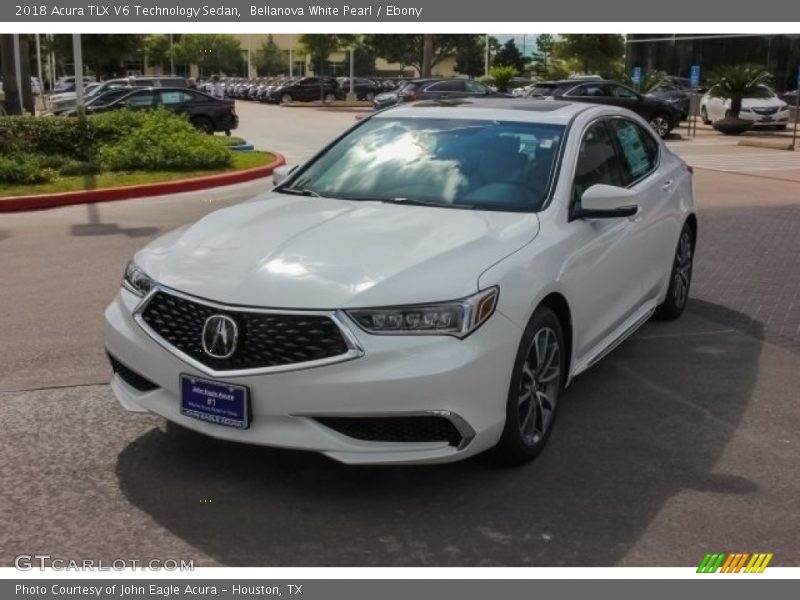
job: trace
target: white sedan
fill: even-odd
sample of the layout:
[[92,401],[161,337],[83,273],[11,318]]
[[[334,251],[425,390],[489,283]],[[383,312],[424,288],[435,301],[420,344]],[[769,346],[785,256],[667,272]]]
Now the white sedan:
[[[790,111],[786,102],[782,100],[771,90],[767,88],[765,97],[757,98],[743,98],[739,118],[753,121],[753,127],[759,128],[764,127],[774,127],[778,129],[785,129],[789,123]],[[704,124],[710,124],[728,116],[731,106],[731,100],[714,96],[707,92],[701,99],[700,110],[701,117]]]
[[275,190],[247,202],[214,212],[195,223],[167,234],[137,253],[126,269],[121,290],[106,311],[106,346],[114,372],[111,389],[129,411],[155,413],[182,427],[223,440],[318,451],[345,463],[432,463],[458,460],[491,449],[506,463],[522,463],[538,454],[549,438],[564,388],[654,315],[677,318],[687,304],[697,228],[690,168],[656,137],[646,122],[626,109],[582,103],[466,99],[450,102],[423,101],[380,112],[362,121],[300,167],[278,169]]

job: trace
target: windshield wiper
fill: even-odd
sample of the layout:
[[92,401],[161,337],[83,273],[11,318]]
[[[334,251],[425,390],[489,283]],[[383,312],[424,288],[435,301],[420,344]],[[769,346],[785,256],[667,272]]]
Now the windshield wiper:
[[280,188],[276,188],[275,191],[282,193],[293,195],[309,197],[323,198],[320,194],[310,189],[302,189],[287,187]]
[[375,197],[353,196],[351,197],[339,197],[342,199],[348,200],[382,202],[382,203],[406,205],[436,207],[445,208],[473,209],[477,207],[474,204],[450,203],[422,200],[422,199],[402,197]]

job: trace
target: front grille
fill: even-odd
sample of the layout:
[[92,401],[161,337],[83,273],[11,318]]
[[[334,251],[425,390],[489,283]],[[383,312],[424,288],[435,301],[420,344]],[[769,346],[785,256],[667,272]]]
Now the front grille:
[[141,392],[148,392],[159,388],[159,386],[132,370],[110,354],[107,354],[114,373],[117,375],[130,386]]
[[411,416],[409,417],[318,417],[314,418],[321,424],[347,436],[359,440],[381,442],[440,442],[444,441],[453,446],[459,446],[463,438],[461,434],[450,420],[437,416]]
[[774,108],[753,108],[752,110],[756,113],[762,115],[770,115],[774,114],[779,111],[777,107],[772,107]]
[[[329,316],[249,312],[245,310],[223,310],[201,303],[160,291],[154,294],[141,315],[145,323],[159,336],[169,344],[188,356],[217,371],[239,370],[283,366],[335,357],[348,352],[348,347],[340,329]],[[222,359],[211,356],[203,350],[202,335],[205,322],[211,315],[226,315],[236,322],[239,334],[236,350],[230,357]]]

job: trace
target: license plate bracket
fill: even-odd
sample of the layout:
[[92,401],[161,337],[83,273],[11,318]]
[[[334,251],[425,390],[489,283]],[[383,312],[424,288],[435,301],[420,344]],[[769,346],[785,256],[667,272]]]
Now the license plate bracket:
[[251,413],[249,389],[245,386],[200,378],[185,374],[180,374],[180,411],[182,415],[218,425],[241,429],[248,429],[251,421]]

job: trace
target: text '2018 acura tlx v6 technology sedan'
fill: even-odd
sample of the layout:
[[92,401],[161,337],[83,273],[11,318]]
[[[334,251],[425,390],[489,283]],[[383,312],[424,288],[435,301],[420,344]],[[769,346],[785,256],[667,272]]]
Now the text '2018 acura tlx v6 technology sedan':
[[506,463],[522,463],[539,453],[551,433],[564,388],[651,317],[676,318],[686,307],[697,228],[690,167],[665,147],[644,119],[620,107],[553,101],[463,99],[458,102],[425,101],[407,104],[362,120],[302,166],[277,170],[273,192],[219,211],[159,238],[136,254],[126,270],[120,291],[107,310],[106,346],[114,371],[112,389],[126,410],[154,412],[181,426],[223,440],[318,451],[345,463],[432,463],[458,460],[491,449]]

